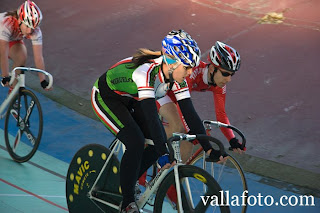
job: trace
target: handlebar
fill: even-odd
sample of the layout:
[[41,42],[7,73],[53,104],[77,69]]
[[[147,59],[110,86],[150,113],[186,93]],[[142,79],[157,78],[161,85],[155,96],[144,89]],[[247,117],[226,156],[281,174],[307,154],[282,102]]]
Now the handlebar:
[[183,140],[192,141],[196,139],[201,140],[201,139],[208,140],[218,145],[219,149],[219,150],[223,156],[227,155],[225,151],[224,146],[221,141],[211,136],[210,136],[203,134],[192,135],[181,133],[173,133],[173,137],[169,138],[167,142],[169,151],[170,158],[173,159],[173,149],[171,145],[172,142],[175,141],[179,141]]
[[43,70],[29,67],[16,67],[12,70],[11,75],[12,76],[10,81],[9,83],[11,86],[13,82],[15,78],[15,76],[14,78],[16,70],[29,71],[39,72],[42,73],[48,77],[49,81],[49,83],[47,87],[46,88],[46,89],[50,89],[52,87],[53,83],[53,78],[51,74]]
[[[218,128],[222,127],[232,129],[234,131],[241,137],[242,141],[241,149],[243,149],[245,147],[246,143],[246,139],[244,134],[237,128],[231,125],[223,123],[218,121],[204,120],[203,119],[203,123],[204,127],[206,125],[213,125],[217,127]],[[230,149],[231,147],[228,149],[231,150],[233,149]]]

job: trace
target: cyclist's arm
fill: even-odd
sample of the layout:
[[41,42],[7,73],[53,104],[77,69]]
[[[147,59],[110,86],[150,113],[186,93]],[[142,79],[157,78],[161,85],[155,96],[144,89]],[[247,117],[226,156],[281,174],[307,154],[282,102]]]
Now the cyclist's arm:
[[[178,100],[179,107],[190,130],[189,134],[206,134],[206,133],[201,120],[194,108],[194,107],[192,103],[191,98],[184,98],[186,99]],[[208,140],[199,140],[200,143],[204,150],[207,151],[212,148]]]
[[[217,121],[228,124],[230,124],[230,123],[225,110],[225,105],[226,93],[213,92],[214,100],[214,104],[215,108],[216,116]],[[235,136],[232,130],[228,128],[225,128],[221,127],[220,129],[221,131],[227,139],[229,142],[232,138],[236,137]]]
[[149,133],[154,143],[156,150],[160,156],[167,153],[167,149],[165,145],[166,140],[167,140],[165,131],[163,126],[159,118],[156,105],[155,100],[154,98],[144,98],[140,99],[140,104],[145,117],[147,118],[146,120],[148,128]]
[[[45,70],[45,66],[43,54],[43,49],[42,32],[41,30],[38,26],[30,37],[32,44],[34,56],[34,60],[36,68],[40,69]],[[44,79],[45,81],[45,75],[41,73],[38,73],[39,79],[41,83]]]
[[154,87],[153,89],[154,82],[152,81],[154,78],[150,76],[155,72],[158,72],[154,68],[155,64],[143,64],[135,70],[132,74],[132,80],[136,85],[138,89],[138,94],[141,110],[142,108],[143,115],[146,119],[146,123],[150,136],[154,143],[156,151],[160,156],[164,154],[168,153],[168,151],[165,144],[167,139],[165,131],[163,126],[159,118],[157,109],[156,105]]
[[0,56],[1,68],[0,66],[2,73],[2,77],[5,77],[9,76],[9,62],[8,58],[9,52],[9,42],[4,40],[0,39]]
[[[40,45],[33,45],[34,60],[36,68],[43,70],[45,70],[45,65],[43,55],[43,46],[39,44]],[[39,72],[38,74],[40,82],[43,82],[41,81],[45,80],[45,75]]]

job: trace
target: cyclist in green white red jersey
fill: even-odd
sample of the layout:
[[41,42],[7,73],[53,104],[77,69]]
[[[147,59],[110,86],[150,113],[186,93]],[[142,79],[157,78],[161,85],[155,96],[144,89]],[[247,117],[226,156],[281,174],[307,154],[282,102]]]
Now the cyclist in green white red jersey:
[[[208,59],[210,63],[200,62],[198,66],[194,68],[192,74],[186,78],[190,91],[195,91],[200,92],[211,91],[213,94],[216,119],[221,122],[228,124],[230,123],[225,110],[226,88],[226,84],[231,81],[231,77],[239,70],[241,61],[240,58],[240,54],[232,47],[222,42],[217,41],[212,47],[208,55]],[[188,132],[189,130],[179,110],[174,103],[178,103],[172,93],[165,91],[156,91],[159,96],[157,102],[159,109],[159,113],[165,118],[168,123],[166,127],[166,131],[169,136],[173,132]],[[240,153],[244,152],[240,148],[241,145],[231,129],[225,128],[220,129],[229,142],[234,151]],[[185,163],[192,153],[193,144],[186,142],[180,144],[182,159]],[[167,94],[162,97],[161,94]]]
[[[92,94],[91,99],[93,108],[96,114],[105,126],[118,138],[123,142],[126,147],[126,151],[121,161],[120,170],[120,183],[123,195],[122,208],[122,212],[138,212],[134,199],[134,190],[137,179],[158,159],[158,163],[166,168],[172,165],[168,156],[168,151],[166,145],[166,134],[162,124],[159,119],[155,99],[155,87],[160,86],[159,82],[167,83],[172,90],[188,123],[191,130],[199,134],[206,134],[200,119],[193,107],[185,78],[191,74],[193,67],[197,66],[200,60],[200,51],[196,43],[191,36],[182,30],[170,32],[162,41],[162,51],[155,52],[147,49],[140,49],[133,57],[122,60],[113,66],[96,81],[92,90]],[[210,153],[212,148],[208,141],[199,141],[206,151]],[[155,146],[144,147],[145,138],[152,139]]]
[[[39,26],[42,20],[42,14],[39,7],[32,1],[27,0],[16,10],[8,12],[0,13],[0,68],[2,72],[2,76],[1,83],[4,86],[8,86],[8,82],[10,81],[9,70],[9,59],[13,60],[13,67],[24,66],[26,62],[27,56],[27,50],[25,45],[23,41],[24,38],[32,40],[33,53],[34,57],[35,67],[39,69],[45,70],[44,58],[43,57],[42,34]],[[45,80],[45,75],[39,72],[39,77],[41,85],[45,90],[49,83]]]

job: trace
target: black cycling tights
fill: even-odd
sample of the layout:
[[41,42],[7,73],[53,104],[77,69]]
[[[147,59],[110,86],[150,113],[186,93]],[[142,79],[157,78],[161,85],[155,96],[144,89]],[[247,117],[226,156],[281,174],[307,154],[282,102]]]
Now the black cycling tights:
[[131,123],[133,124],[125,126],[118,134],[117,137],[123,142],[126,147],[126,150],[122,158],[120,168],[120,184],[122,189],[123,199],[122,208],[124,208],[130,203],[134,201],[134,194],[135,186],[136,182],[141,175],[157,160],[159,156],[155,150],[154,146],[149,146],[145,149],[144,146],[145,140],[142,131],[136,123]]

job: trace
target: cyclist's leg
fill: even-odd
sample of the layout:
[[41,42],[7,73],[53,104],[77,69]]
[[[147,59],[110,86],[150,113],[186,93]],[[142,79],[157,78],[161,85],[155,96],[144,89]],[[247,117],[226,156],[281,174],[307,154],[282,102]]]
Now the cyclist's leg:
[[[156,161],[160,156],[157,154],[156,147],[152,145],[148,145],[144,150],[143,155],[141,162],[141,165],[139,173],[139,177],[145,173],[149,167],[151,167]],[[139,103],[134,104],[133,109],[134,109],[132,115],[135,120],[142,131],[144,135],[144,137],[150,139],[151,137],[146,119],[144,113],[139,105],[141,103],[137,102]],[[140,182],[143,180],[139,180]]]
[[93,88],[91,100],[93,107],[96,114],[99,118],[110,131],[126,145],[126,151],[122,158],[120,168],[120,181],[123,197],[122,207],[125,207],[129,204],[134,201],[134,188],[138,177],[138,173],[144,148],[144,137],[140,128],[133,118],[128,108],[129,106],[128,101],[122,97],[115,94],[110,90],[109,90],[106,96],[106,91],[102,91],[102,95],[96,87]]
[[27,58],[27,50],[25,45],[23,41],[21,40],[13,42],[11,42],[9,44],[9,55],[10,59],[12,59],[14,63],[13,64],[14,67],[19,66],[24,66],[26,62]]
[[[165,130],[168,138],[172,137],[173,132],[177,132],[186,133],[188,128],[185,122],[180,112],[179,114],[179,109],[177,105],[176,104],[172,102],[168,102],[161,106],[159,110],[159,114],[169,123],[165,126]],[[191,155],[192,154],[193,144],[187,141],[181,141],[180,145],[180,149],[182,161],[183,163],[186,162]]]
[[138,171],[140,171],[140,167],[142,160],[143,153],[144,147],[144,138],[142,133],[137,124],[133,121],[130,125],[125,127],[118,133],[117,137],[126,145],[126,150],[121,160],[120,171],[120,183],[122,191],[123,197],[123,202],[122,207],[125,207],[135,200],[134,197],[134,193],[136,182],[138,178]]

